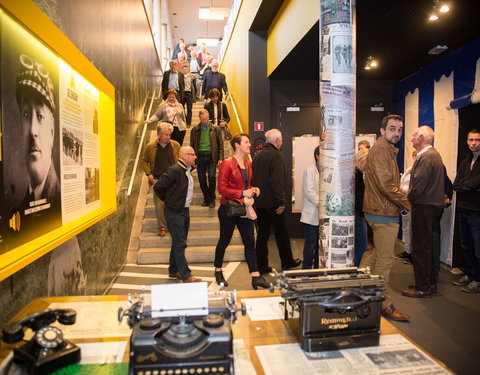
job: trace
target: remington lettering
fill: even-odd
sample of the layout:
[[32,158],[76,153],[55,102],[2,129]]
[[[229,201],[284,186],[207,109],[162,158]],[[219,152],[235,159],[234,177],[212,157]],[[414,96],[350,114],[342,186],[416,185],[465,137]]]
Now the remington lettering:
[[358,320],[357,317],[344,317],[342,318],[334,318],[330,319],[324,318],[321,319],[321,324],[326,325],[341,323],[342,323],[346,324],[355,322]]

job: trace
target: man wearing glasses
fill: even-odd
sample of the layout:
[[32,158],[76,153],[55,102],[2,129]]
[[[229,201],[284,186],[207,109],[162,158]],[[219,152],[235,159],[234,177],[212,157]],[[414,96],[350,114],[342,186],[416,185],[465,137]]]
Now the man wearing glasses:
[[185,283],[202,281],[201,279],[193,276],[186,259],[185,252],[190,221],[189,208],[192,200],[193,192],[193,179],[191,173],[195,163],[196,157],[193,147],[186,146],[180,148],[179,155],[179,159],[177,163],[167,168],[166,172],[160,176],[154,187],[154,191],[165,204],[164,213],[169,233],[171,234],[172,240],[169,263],[169,277],[181,280]]
[[466,269],[464,275],[458,280],[452,283],[457,286],[462,286],[462,292],[471,293],[480,293],[480,163],[479,159],[480,151],[480,130],[473,129],[468,132],[467,143],[470,151],[459,167],[453,186],[454,191],[456,191],[460,237],[460,242],[463,252]]

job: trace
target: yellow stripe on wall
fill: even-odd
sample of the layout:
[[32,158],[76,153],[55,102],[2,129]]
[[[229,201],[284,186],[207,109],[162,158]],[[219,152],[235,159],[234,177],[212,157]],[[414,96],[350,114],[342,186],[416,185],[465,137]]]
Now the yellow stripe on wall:
[[319,20],[320,6],[320,0],[285,0],[268,30],[267,45],[267,75],[269,76],[280,64],[290,52],[314,25]]

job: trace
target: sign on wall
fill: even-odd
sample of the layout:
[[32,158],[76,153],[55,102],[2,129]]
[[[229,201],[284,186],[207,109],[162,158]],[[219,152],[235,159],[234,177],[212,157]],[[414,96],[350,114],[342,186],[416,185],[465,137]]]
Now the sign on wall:
[[[18,20],[5,11],[0,10],[0,75],[1,79],[0,96],[1,109],[0,138],[0,281],[6,277],[115,210],[115,200],[106,199],[105,191],[115,189],[115,180],[106,184],[105,163],[109,163],[108,169],[114,169],[114,138],[109,135],[114,131],[113,90],[106,95],[67,62],[69,56],[62,57],[45,44],[45,40],[34,34]],[[48,24],[52,32],[61,33],[53,24]],[[8,11],[15,14],[16,8],[8,4]],[[102,153],[102,146],[111,146]],[[64,44],[65,51],[73,47]],[[103,155],[110,153],[108,160]],[[32,12],[40,11],[36,8],[32,8]]]

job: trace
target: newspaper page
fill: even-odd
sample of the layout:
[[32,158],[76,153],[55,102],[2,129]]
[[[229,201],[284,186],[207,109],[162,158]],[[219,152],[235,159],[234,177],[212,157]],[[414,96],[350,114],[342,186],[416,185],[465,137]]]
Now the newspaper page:
[[121,323],[118,320],[118,311],[119,307],[125,308],[126,301],[100,301],[95,303],[87,302],[53,303],[49,305],[49,309],[61,309],[70,308],[77,312],[76,322],[72,325],[63,325],[57,322],[54,325],[61,329],[64,335],[68,339],[118,337],[129,337],[131,334],[131,330],[126,323],[127,319],[123,319]]
[[331,69],[331,82],[332,86],[355,86],[355,77],[356,65],[353,53],[353,27],[349,24],[336,24],[330,26],[330,48],[332,56]]
[[358,374],[367,375],[375,375],[386,374],[391,375],[410,374],[440,374],[451,374],[448,370],[444,368],[428,355],[399,334],[380,336],[380,346],[349,349],[334,351],[325,351],[313,353],[306,353],[302,351],[298,343],[260,346],[255,347],[257,353],[264,371],[266,375],[317,374],[346,375]]

